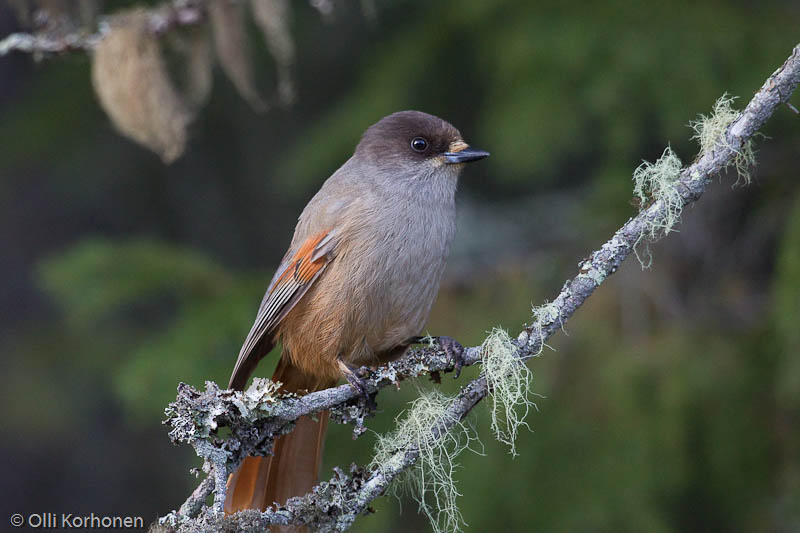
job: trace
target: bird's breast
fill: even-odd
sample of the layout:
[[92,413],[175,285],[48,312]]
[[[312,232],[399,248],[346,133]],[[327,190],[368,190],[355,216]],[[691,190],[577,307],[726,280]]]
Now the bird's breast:
[[349,302],[353,319],[364,332],[367,345],[376,353],[390,350],[410,337],[420,333],[426,322],[437,293],[455,231],[455,210],[453,205],[425,206],[408,202],[396,202],[383,213],[374,213],[365,217],[359,231],[360,237],[348,252],[349,259],[360,258],[356,261],[345,261],[352,269],[352,297]]

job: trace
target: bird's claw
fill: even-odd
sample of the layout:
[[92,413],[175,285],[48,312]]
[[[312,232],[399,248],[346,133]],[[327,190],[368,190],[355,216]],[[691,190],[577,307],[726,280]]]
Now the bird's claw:
[[456,340],[448,336],[428,337],[417,336],[409,338],[407,344],[422,344],[433,338],[445,352],[452,363],[455,373],[454,380],[459,377],[465,361],[464,356],[464,347]]
[[367,386],[365,380],[355,374],[355,372],[351,372],[344,375],[349,383],[361,396],[368,396]]
[[456,340],[448,336],[437,336],[437,341],[440,346],[445,352],[453,364],[453,366],[455,373],[454,379],[458,378],[464,365],[464,347]]
[[377,406],[374,398],[374,394],[370,394],[368,390],[366,381],[363,377],[359,375],[359,369],[340,360],[339,365],[342,373],[348,382],[358,393],[364,400],[367,406],[371,408],[376,408]]

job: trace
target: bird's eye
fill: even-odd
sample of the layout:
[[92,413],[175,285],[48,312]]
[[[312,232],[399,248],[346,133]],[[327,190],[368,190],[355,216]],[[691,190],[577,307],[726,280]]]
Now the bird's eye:
[[427,140],[421,137],[415,137],[411,142],[411,146],[414,151],[419,152],[423,152],[427,149],[428,145]]

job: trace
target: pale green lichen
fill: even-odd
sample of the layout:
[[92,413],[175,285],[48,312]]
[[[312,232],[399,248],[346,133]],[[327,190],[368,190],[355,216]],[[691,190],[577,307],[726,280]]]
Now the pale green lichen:
[[436,343],[436,338],[435,338],[429,334],[431,333],[427,333],[424,337],[420,339],[419,343],[420,345],[424,345],[429,348],[434,347]]
[[481,345],[481,354],[483,362],[481,374],[487,381],[490,393],[491,405],[491,428],[497,440],[508,445],[512,456],[517,456],[515,443],[520,425],[530,429],[525,420],[531,407],[536,407],[529,397],[532,373],[524,362],[518,356],[516,346],[505,330],[496,327]]
[[[245,391],[220,390],[214,382],[206,382],[206,390],[201,392],[182,382],[178,388],[178,398],[164,410],[171,429],[168,436],[175,442],[193,443],[199,439],[207,439],[213,434],[220,436],[217,432],[221,424],[226,427],[230,427],[250,424],[271,414],[280,404],[280,399],[285,398],[286,394],[278,394],[279,384],[263,378],[255,378],[251,386]],[[232,422],[229,416],[232,407],[236,408],[242,416]]]
[[646,246],[641,256],[638,249],[641,242],[645,240],[653,241],[661,235],[671,232],[680,219],[683,205],[683,200],[677,188],[682,166],[681,161],[668,145],[661,157],[654,163],[645,161],[633,172],[634,190],[641,211],[658,202],[662,207],[662,214],[648,219],[643,223],[641,233],[634,246],[634,251],[638,260],[643,268],[649,268],[651,261],[649,250]]
[[242,393],[240,397],[235,397],[231,400],[237,407],[244,418],[249,419],[252,413],[266,412],[277,403],[278,399],[277,397],[281,384],[268,379],[255,377],[251,385]]
[[[396,429],[386,435],[378,437],[375,447],[375,454],[371,467],[387,473],[396,469],[402,461],[402,455],[395,453],[401,450],[416,449],[420,452],[416,464],[403,475],[400,483],[393,484],[390,491],[397,495],[406,491],[419,503],[419,510],[429,518],[433,529],[436,533],[461,531],[465,523],[456,503],[458,493],[453,475],[457,467],[456,457],[475,442],[479,442],[474,429],[460,421],[452,420],[450,410],[454,399],[435,390],[419,391],[420,395],[405,412],[398,415]],[[443,419],[454,423],[450,430],[433,440],[431,432]]]
[[578,277],[582,277],[587,278],[591,280],[598,286],[605,280],[605,274],[598,269],[593,265],[591,260],[588,260],[580,265],[580,272]]
[[545,335],[543,328],[558,321],[563,331],[563,324],[561,318],[559,305],[555,302],[546,302],[542,305],[538,306],[532,306],[531,310],[533,319],[533,325],[539,336],[540,345],[535,356],[538,356],[546,345],[545,340]]
[[[697,120],[691,121],[688,126],[695,132],[691,139],[698,141],[701,154],[707,154],[718,148],[732,148],[726,138],[726,134],[731,124],[741,116],[741,112],[732,107],[735,98],[726,94],[717,100],[710,115],[700,114]],[[748,185],[751,181],[750,169],[755,163],[755,156],[752,139],[748,139],[740,150],[736,150],[736,154],[731,162],[727,164],[726,168],[731,166],[735,168],[738,176],[734,186],[741,184]]]

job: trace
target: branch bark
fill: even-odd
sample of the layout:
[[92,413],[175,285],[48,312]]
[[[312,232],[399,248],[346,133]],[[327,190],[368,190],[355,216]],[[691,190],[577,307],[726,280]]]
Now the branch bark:
[[[174,442],[191,442],[204,461],[204,469],[209,475],[181,508],[161,520],[180,531],[207,531],[233,527],[246,531],[265,530],[270,524],[306,524],[320,531],[343,531],[349,528],[357,516],[368,512],[370,503],[386,491],[392,481],[416,462],[420,449],[412,447],[397,450],[387,467],[370,471],[353,466],[349,475],[336,468],[333,478],[317,486],[311,494],[289,500],[284,507],[269,509],[265,512],[248,511],[225,517],[221,512],[227,474],[247,455],[269,453],[273,437],[291,430],[294,419],[328,409],[337,421],[354,423],[355,434],[363,432],[363,419],[370,414],[370,407],[350,385],[344,385],[298,397],[277,397],[269,380],[259,380],[245,392],[223,391],[211,382],[202,393],[182,383],[177,400],[168,409]],[[606,278],[615,272],[649,230],[667,215],[667,206],[661,201],[656,201],[626,222],[609,240],[580,264],[578,273],[565,283],[559,294],[535,320],[521,331],[515,341],[518,356],[523,362],[539,354],[546,340],[560,329]],[[800,47],[799,43],[784,64],[769,77],[736,120],[728,127],[723,140],[683,170],[676,185],[684,206],[697,201],[709,185],[711,177],[729,166],[750,139],[782,103],[786,103],[800,81]],[[393,363],[374,370],[363,369],[368,392],[375,393],[382,387],[427,373],[449,372],[452,368],[444,353],[432,347],[413,351]],[[486,378],[482,376],[464,386],[447,413],[432,426],[428,439],[435,442],[467,415],[490,391]],[[472,347],[465,350],[466,365],[477,364],[481,359],[481,347]],[[231,436],[225,441],[215,438],[215,429],[222,425],[231,427]],[[215,505],[201,513],[202,502],[214,491]]]
[[[14,51],[30,53],[38,57],[48,54],[65,53],[75,51],[90,52],[107,34],[110,28],[107,17],[101,17],[95,31],[75,31],[71,28],[67,29],[56,28],[51,30],[31,33],[17,33],[11,34],[0,40],[0,57]],[[206,19],[205,0],[171,0],[147,10],[149,32],[155,35],[160,35],[175,27],[198,24]]]

